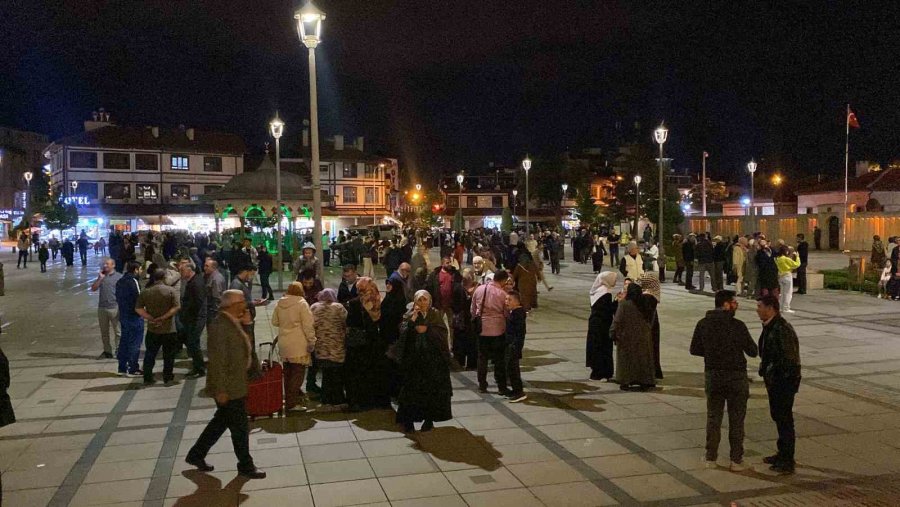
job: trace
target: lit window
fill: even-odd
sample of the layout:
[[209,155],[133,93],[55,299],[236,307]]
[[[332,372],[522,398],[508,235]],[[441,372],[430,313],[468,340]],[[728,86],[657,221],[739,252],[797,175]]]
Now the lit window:
[[188,199],[190,198],[190,185],[184,184],[172,184],[171,187],[171,197],[175,198]]
[[349,204],[353,204],[357,203],[357,187],[345,186],[343,188],[343,202]]
[[148,199],[153,200],[157,199],[158,195],[158,186],[154,184],[136,184],[136,197],[139,199]]
[[176,171],[189,171],[189,157],[185,155],[171,155],[171,170]]

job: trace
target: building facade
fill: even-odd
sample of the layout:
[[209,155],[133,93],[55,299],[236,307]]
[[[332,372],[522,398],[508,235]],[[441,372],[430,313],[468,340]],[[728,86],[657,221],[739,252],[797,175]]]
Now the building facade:
[[18,223],[25,212],[27,192],[30,188],[29,183],[25,178],[25,174],[30,172],[33,178],[40,178],[45,162],[43,155],[44,150],[48,142],[47,136],[37,133],[4,127],[0,127],[0,237],[6,237],[10,228],[14,223]]
[[85,122],[85,131],[53,142],[46,149],[44,155],[49,160],[51,190],[79,208],[80,219],[78,228],[90,232],[110,226],[128,230],[166,226],[191,230],[214,230],[213,206],[199,197],[218,190],[234,176],[243,172],[244,141],[237,135],[182,127],[171,129],[156,127],[125,127],[111,123],[107,114]]

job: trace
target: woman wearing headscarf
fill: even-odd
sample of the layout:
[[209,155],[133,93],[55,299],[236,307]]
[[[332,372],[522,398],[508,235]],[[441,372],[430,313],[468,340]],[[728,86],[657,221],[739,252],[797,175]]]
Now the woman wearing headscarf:
[[605,271],[597,275],[589,294],[591,306],[591,312],[588,323],[588,328],[586,358],[586,366],[591,368],[590,379],[608,381],[614,377],[613,341],[609,331],[618,305],[611,292],[616,283],[617,273],[613,271]]
[[357,282],[358,296],[347,303],[347,350],[344,368],[347,396],[351,411],[358,411],[376,408],[390,408],[389,387],[389,364],[386,356],[387,344],[381,332],[382,321],[381,308],[381,296],[375,283],[370,277],[360,277]]
[[312,363],[312,353],[315,349],[316,338],[314,324],[314,318],[306,301],[303,296],[303,285],[299,282],[292,282],[289,286],[286,294],[279,300],[274,309],[271,324],[278,329],[278,344],[279,352],[284,364],[284,373],[283,377],[285,401],[285,409],[290,410],[296,407],[303,398],[302,387],[307,367]]
[[315,344],[315,353],[322,372],[322,391],[320,399],[322,411],[336,410],[347,401],[344,392],[343,369],[346,351],[345,343],[347,332],[346,322],[347,318],[347,309],[337,301],[337,293],[334,289],[328,288],[318,292],[318,302],[314,303],[310,309],[313,316],[316,339]]
[[452,321],[454,336],[452,347],[453,358],[457,365],[469,371],[475,371],[477,367],[477,343],[478,337],[474,335],[471,311],[472,297],[477,286],[476,276],[471,268],[463,268],[460,285],[465,296],[465,304],[455,312]]
[[872,266],[879,270],[884,265],[887,258],[885,247],[879,235],[873,236],[873,241],[871,251],[871,260]]
[[[381,331],[384,342],[390,347],[400,338],[400,326],[407,308],[407,303],[403,287],[395,280],[388,279],[385,283],[386,292],[381,304]],[[388,363],[390,369],[389,374],[389,395],[393,398],[398,395],[401,383],[401,374],[394,363]]]
[[616,344],[616,378],[622,390],[627,390],[631,386],[636,384],[644,388],[655,387],[653,358],[652,329],[652,319],[653,313],[642,297],[641,287],[636,283],[632,283],[627,286],[625,298],[619,303],[609,332]]
[[660,324],[657,309],[661,296],[661,287],[658,279],[654,273],[646,273],[641,276],[637,282],[643,292],[642,299],[646,307],[652,315],[651,321],[652,327],[653,352],[655,376],[656,379],[663,379],[660,360]]
[[511,275],[516,287],[520,295],[520,302],[527,312],[533,308],[537,307],[537,284],[540,273],[530,253],[523,252],[518,255],[518,261]]
[[424,421],[420,431],[431,431],[434,422],[452,419],[451,405],[452,389],[450,378],[450,352],[448,348],[448,330],[439,311],[432,307],[432,299],[428,291],[420,290],[415,293],[413,307],[404,315],[396,355],[404,380],[398,400],[397,422],[403,426],[404,432],[409,433],[415,431],[413,423]]

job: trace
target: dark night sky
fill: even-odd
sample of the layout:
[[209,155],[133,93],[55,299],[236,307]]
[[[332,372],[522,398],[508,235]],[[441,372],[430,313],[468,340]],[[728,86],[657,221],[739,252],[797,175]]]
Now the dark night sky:
[[[316,4],[329,15],[318,55],[321,134],[365,135],[370,146],[400,157],[402,169],[426,172],[518,161],[526,151],[544,153],[614,142],[617,122],[631,135],[633,121],[641,121],[644,139],[662,118],[671,128],[669,150],[677,168],[698,168],[702,150],[711,151],[711,175],[733,180],[750,157],[762,158],[762,170],[776,165],[790,173],[842,173],[844,141],[844,103],[850,101],[863,126],[852,133],[851,157],[886,161],[900,154],[900,9],[897,2],[781,1],[719,2],[531,0],[438,2],[430,0],[321,0]],[[298,41],[292,17],[296,0],[94,1],[5,0],[0,28],[0,123],[42,132],[54,138],[77,132],[93,108],[105,107],[120,124],[211,127],[241,134],[255,152],[263,147],[268,119],[278,107],[296,144],[301,120],[309,115],[306,52]]]

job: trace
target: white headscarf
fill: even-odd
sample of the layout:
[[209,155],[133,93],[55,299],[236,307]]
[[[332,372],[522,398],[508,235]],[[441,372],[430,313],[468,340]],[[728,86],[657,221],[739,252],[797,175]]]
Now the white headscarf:
[[604,295],[611,292],[615,285],[617,280],[617,273],[614,271],[604,271],[597,275],[589,294],[591,307]]

